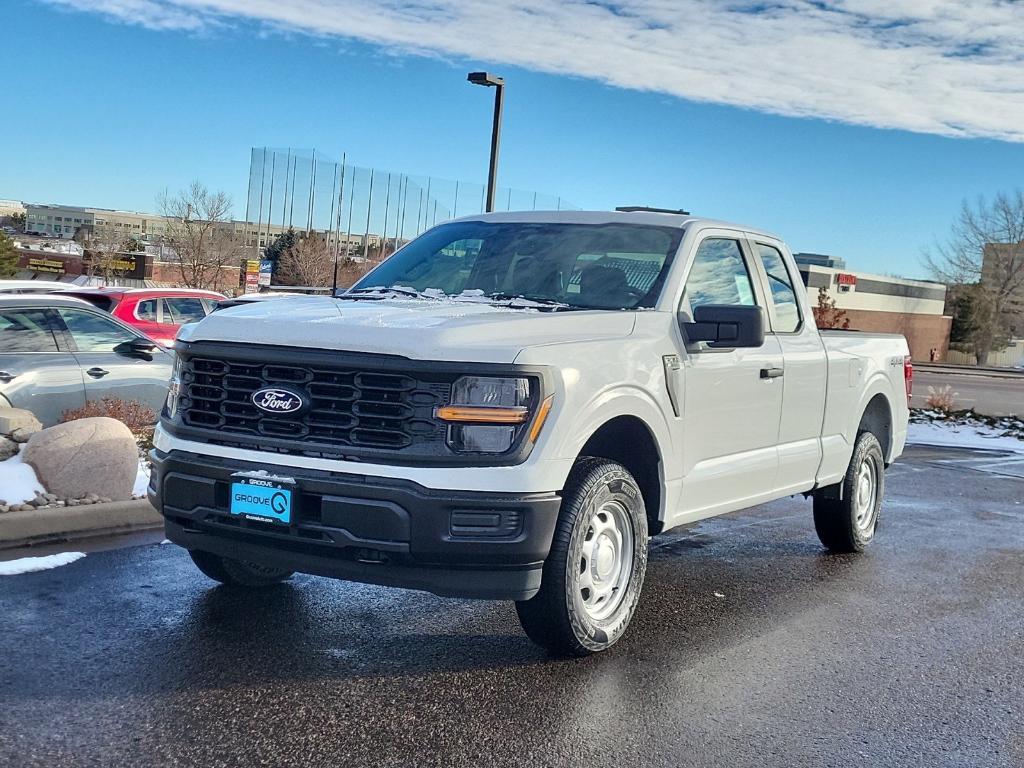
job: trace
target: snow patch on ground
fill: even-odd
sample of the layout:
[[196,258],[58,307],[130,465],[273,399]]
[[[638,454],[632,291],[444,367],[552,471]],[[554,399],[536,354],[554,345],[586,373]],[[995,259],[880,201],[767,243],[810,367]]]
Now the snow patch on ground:
[[10,576],[52,569],[69,564],[85,557],[85,553],[79,552],[66,552],[46,556],[34,557],[28,557],[0,563],[0,576]]
[[39,482],[32,467],[24,463],[19,453],[0,463],[0,499],[11,505],[25,503],[35,498],[37,492],[44,493],[44,488]]
[[923,423],[911,423],[908,428],[907,443],[914,444],[957,447],[971,449],[1001,450],[1024,454],[1024,441],[1015,437],[1006,435],[1005,431],[985,424],[971,423],[958,423],[950,421],[932,421]]
[[145,461],[140,459],[132,493],[133,497],[145,497],[147,492],[150,476],[150,469],[148,465]]

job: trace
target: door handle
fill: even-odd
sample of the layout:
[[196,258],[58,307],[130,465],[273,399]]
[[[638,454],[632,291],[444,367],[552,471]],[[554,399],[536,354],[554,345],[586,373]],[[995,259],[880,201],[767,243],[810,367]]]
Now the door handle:
[[4,383],[8,383],[18,376],[7,371],[0,371],[0,382]]
[[109,371],[98,367],[94,367],[87,370],[86,373],[90,376],[97,379],[101,378],[109,373]]
[[770,379],[782,377],[784,374],[784,368],[778,367],[760,368],[760,379]]

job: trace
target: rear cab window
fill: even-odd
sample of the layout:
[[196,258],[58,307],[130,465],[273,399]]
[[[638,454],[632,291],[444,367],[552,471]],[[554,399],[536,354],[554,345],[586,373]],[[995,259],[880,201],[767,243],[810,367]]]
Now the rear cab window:
[[761,243],[755,243],[755,250],[763,266],[767,279],[774,311],[774,320],[773,331],[780,333],[794,333],[800,329],[802,320],[793,281],[781,252],[773,246]]

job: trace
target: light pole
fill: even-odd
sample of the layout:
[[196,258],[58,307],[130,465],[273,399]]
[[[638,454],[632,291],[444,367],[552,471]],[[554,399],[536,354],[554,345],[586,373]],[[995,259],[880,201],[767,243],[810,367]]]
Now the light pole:
[[495,87],[495,96],[488,179],[486,195],[485,212],[494,212],[496,190],[497,168],[503,105],[504,79],[486,72],[473,72],[468,75],[467,80],[471,83],[487,87]]

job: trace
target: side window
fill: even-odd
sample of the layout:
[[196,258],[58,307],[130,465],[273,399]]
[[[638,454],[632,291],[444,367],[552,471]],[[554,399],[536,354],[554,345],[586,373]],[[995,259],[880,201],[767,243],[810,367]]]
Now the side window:
[[774,247],[758,243],[756,248],[767,275],[775,311],[776,324],[775,331],[785,333],[797,331],[801,324],[800,312],[793,284],[781,253]]
[[0,312],[0,354],[9,353],[51,353],[59,350],[47,316],[44,311],[35,309],[8,309]]
[[710,238],[703,241],[699,246],[684,289],[682,309],[692,315],[697,306],[712,304],[741,305],[752,306],[756,304],[752,282],[744,260],[739,241],[721,238]]
[[78,350],[84,352],[111,352],[120,344],[133,340],[136,336],[113,321],[95,313],[83,310],[59,308],[58,311],[73,339]]
[[158,322],[158,310],[157,310],[159,299],[149,299],[138,302],[135,312],[137,319],[154,323]]
[[[200,298],[176,297],[168,297],[164,299],[165,309],[169,308],[171,317],[170,322],[179,325],[195,322],[203,319],[207,314]],[[166,314],[163,322],[168,322]]]

